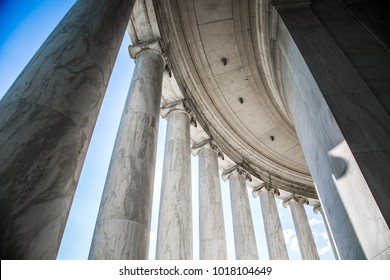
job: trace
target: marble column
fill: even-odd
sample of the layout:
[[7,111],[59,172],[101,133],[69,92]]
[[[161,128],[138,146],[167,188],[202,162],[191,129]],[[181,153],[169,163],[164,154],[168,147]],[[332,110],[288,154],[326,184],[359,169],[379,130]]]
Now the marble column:
[[0,102],[0,259],[55,259],[57,254],[83,163],[100,108],[129,19],[135,0],[102,0],[96,1],[78,0],[50,35],[25,68]]
[[256,242],[251,212],[248,195],[246,187],[246,180],[252,181],[249,173],[239,166],[236,166],[222,173],[222,178],[224,181],[229,180],[231,201],[235,248],[236,260],[253,260],[258,259],[258,255]]
[[156,158],[158,127],[160,115],[160,106],[162,86],[162,80],[165,63],[165,59],[161,53],[158,42],[130,47],[130,53],[136,60],[136,65],[121,120],[107,176],[90,251],[89,259],[147,259],[148,253],[154,181],[154,175]]
[[167,105],[161,109],[162,116],[167,119],[167,128],[164,159],[163,174],[161,189],[161,197],[159,215],[157,239],[156,259],[171,260],[189,260],[193,258],[193,240],[192,217],[191,168],[190,126],[190,115],[188,109],[182,100],[175,103]]
[[192,149],[194,156],[199,155],[199,242],[199,252],[201,260],[227,260],[227,253],[225,231],[221,190],[218,166],[218,157],[223,157],[222,153],[216,144],[210,140],[194,145]]
[[339,254],[335,245],[333,235],[331,231],[326,217],[322,209],[321,203],[319,202],[318,204],[314,205],[313,210],[313,212],[317,214],[320,213],[323,219],[324,224],[326,229],[329,240],[334,256],[336,260],[339,260],[340,258]]
[[268,251],[270,260],[289,260],[287,248],[285,241],[281,224],[277,207],[275,200],[275,195],[280,195],[279,191],[275,188],[264,184],[261,186],[254,189],[252,193],[254,197],[260,196],[260,201],[262,212],[263,221],[264,225],[267,242]]
[[290,206],[291,211],[296,232],[299,246],[301,254],[303,260],[318,260],[319,258],[318,252],[315,243],[311,229],[308,220],[304,207],[304,205],[309,203],[307,199],[303,197],[295,195],[290,196],[282,202],[284,207]]

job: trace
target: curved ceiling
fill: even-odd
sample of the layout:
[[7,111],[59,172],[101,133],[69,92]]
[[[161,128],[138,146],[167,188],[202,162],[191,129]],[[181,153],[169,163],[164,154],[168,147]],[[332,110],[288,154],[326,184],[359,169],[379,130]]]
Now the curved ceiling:
[[271,56],[258,42],[262,32],[268,31],[259,25],[265,20],[259,17],[265,14],[264,7],[254,0],[243,1],[225,0],[171,0],[169,1],[155,1],[155,9],[160,32],[170,65],[183,94],[188,101],[203,128],[235,163],[241,164],[253,175],[268,183],[284,190],[313,198],[317,197],[297,136],[284,109],[272,93],[270,85],[274,85],[271,76],[265,74],[263,63],[265,57],[270,60]]

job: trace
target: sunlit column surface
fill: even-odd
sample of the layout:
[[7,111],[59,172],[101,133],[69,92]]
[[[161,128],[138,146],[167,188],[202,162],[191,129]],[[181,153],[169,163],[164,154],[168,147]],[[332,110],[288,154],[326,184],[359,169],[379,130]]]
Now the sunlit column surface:
[[188,260],[193,258],[193,240],[192,217],[191,173],[191,158],[190,135],[190,115],[188,109],[182,101],[163,107],[161,113],[167,120],[167,127],[165,147],[163,172],[157,237],[156,259],[177,260]]
[[135,0],[106,0],[94,1],[78,0],[44,43],[2,99],[0,105],[0,255],[1,259],[52,259],[56,258],[82,166],[101,105]]
[[313,208],[313,212],[317,214],[320,213],[323,219],[329,240],[334,256],[336,260],[339,260],[340,258],[334,242],[333,236],[328,223],[327,218],[326,218],[322,209],[321,203],[317,203]]
[[117,135],[103,194],[89,256],[90,259],[147,259],[148,254],[155,168],[156,160],[157,141],[163,73],[165,60],[160,51],[159,41],[153,43],[130,47],[131,56],[136,59],[136,65]]
[[267,242],[268,251],[270,260],[288,260],[289,258],[285,240],[283,234],[283,230],[281,224],[277,207],[275,200],[275,195],[280,195],[278,190],[276,188],[268,186],[264,184],[263,185],[254,189],[252,193],[255,197],[260,196],[260,201],[261,207],[263,220]]
[[258,259],[258,255],[256,242],[251,212],[248,195],[246,187],[246,180],[251,180],[250,174],[239,166],[236,166],[231,169],[223,173],[222,176],[223,180],[229,180],[231,201],[234,236],[236,259],[239,260],[253,260]]
[[193,154],[199,156],[199,242],[199,252],[201,260],[209,260],[213,259],[218,260],[222,260],[227,259],[227,253],[225,231],[222,200],[220,181],[218,169],[218,156],[223,157],[222,153],[216,144],[210,140],[207,140],[193,146]]
[[283,201],[283,206],[285,207],[289,206],[290,207],[296,232],[299,246],[301,254],[303,260],[318,260],[319,258],[318,252],[315,243],[313,236],[304,207],[304,204],[308,204],[308,200],[302,196],[292,195]]

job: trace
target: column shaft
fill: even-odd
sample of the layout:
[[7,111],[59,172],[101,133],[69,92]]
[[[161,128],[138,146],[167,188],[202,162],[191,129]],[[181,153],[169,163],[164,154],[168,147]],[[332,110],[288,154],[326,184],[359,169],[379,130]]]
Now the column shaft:
[[221,190],[220,185],[218,167],[217,153],[209,148],[204,148],[199,151],[199,205],[200,209],[199,218],[200,259],[205,260],[209,259],[222,260],[227,259],[227,255],[225,231],[223,211]]
[[156,52],[148,51],[142,51],[137,59],[131,84],[121,120],[106,181],[89,256],[90,259],[147,259],[148,253],[153,192],[159,118],[163,71],[165,63],[162,55]]
[[320,212],[323,219],[324,224],[326,229],[329,240],[334,256],[336,260],[339,260],[340,258],[338,251],[336,247],[331,229],[330,229],[328,221],[322,209],[322,207],[320,203],[314,206],[313,211],[313,212],[317,214]]
[[175,259],[188,260],[193,258],[192,209],[191,176],[190,131],[190,119],[188,113],[183,110],[177,110],[175,109],[167,114],[167,129],[164,160],[163,175],[161,189],[161,195],[157,239],[156,259],[165,259],[170,260]]
[[266,190],[265,187],[263,191],[262,189],[259,193],[261,208],[267,242],[268,251],[270,260],[285,260],[289,259],[286,245],[281,224],[275,200],[274,194],[272,190]]
[[83,163],[93,130],[125,30],[134,4],[134,0],[100,1],[79,0],[75,4],[47,39],[2,99],[0,105],[0,255],[1,259],[54,259],[57,254]]
[[311,229],[308,220],[304,207],[302,203],[292,198],[288,203],[290,207],[296,232],[301,254],[303,260],[318,260],[319,258],[318,252],[315,243]]
[[251,260],[258,259],[258,254],[252,219],[245,179],[244,177],[236,172],[234,172],[229,177],[230,193],[231,197],[232,211],[233,224],[236,259],[238,260]]

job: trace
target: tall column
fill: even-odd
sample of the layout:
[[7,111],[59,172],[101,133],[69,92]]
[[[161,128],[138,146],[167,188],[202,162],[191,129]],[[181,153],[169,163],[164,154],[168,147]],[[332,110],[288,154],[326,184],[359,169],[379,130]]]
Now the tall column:
[[326,217],[322,209],[321,203],[320,202],[313,207],[313,212],[317,214],[320,213],[323,219],[324,224],[326,229],[329,240],[334,256],[337,261],[338,259],[339,261],[340,257],[335,245],[333,235],[331,231]]
[[264,225],[267,242],[268,251],[270,260],[289,260],[288,253],[278,212],[277,207],[275,200],[275,194],[279,196],[280,195],[279,191],[275,188],[267,185],[263,185],[259,187],[254,189],[252,193],[254,197],[260,196],[260,201],[262,212],[263,221]]
[[188,260],[193,258],[192,208],[191,181],[191,165],[190,134],[190,115],[184,103],[181,101],[162,107],[162,114],[167,120],[167,128],[164,159],[163,175],[161,189],[161,195],[157,239],[156,259],[163,259],[170,260],[175,259]]
[[283,201],[283,206],[285,207],[290,206],[291,211],[296,232],[301,254],[303,260],[318,260],[319,258],[318,252],[315,243],[311,229],[308,220],[304,207],[304,205],[309,203],[307,199],[303,197],[295,195],[292,195]]
[[223,211],[221,189],[218,168],[218,155],[223,158],[223,154],[215,143],[210,140],[207,140],[193,146],[193,155],[199,155],[199,209],[199,241],[200,243],[199,252],[201,260],[222,260],[227,259],[227,253],[225,231]]
[[250,174],[240,167],[236,166],[231,169],[226,171],[222,174],[222,178],[225,182],[228,178],[229,180],[231,201],[232,207],[232,213],[235,248],[236,260],[251,260],[258,259],[258,254],[251,213],[246,185],[246,180],[251,180]]
[[135,0],[102,0],[96,1],[78,0],[47,39],[2,99],[0,106],[0,259],[54,259],[57,254],[83,163],[93,130],[109,80],[126,28]]
[[164,58],[160,51],[158,41],[153,43],[130,47],[130,53],[136,60],[136,65],[120,124],[113,152],[102,198],[97,220],[89,256],[90,259],[147,259],[148,253],[154,181],[158,129],[163,72],[165,64]]

